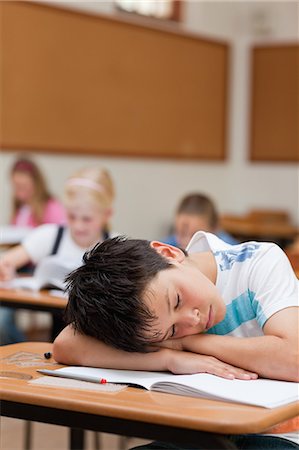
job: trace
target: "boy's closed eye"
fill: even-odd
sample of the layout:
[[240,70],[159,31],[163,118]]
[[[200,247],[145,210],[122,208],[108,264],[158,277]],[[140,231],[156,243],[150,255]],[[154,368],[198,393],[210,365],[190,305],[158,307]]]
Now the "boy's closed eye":
[[[169,338],[174,338],[176,334],[177,330],[177,328],[175,324],[174,325],[173,323],[172,328]],[[178,309],[181,303],[181,299],[179,294],[177,294],[176,302],[174,308],[176,310]]]

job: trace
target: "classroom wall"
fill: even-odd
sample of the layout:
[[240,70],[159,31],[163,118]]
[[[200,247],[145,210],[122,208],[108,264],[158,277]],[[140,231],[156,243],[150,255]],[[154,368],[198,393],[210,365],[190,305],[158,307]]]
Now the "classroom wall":
[[[166,233],[174,212],[178,199],[187,192],[199,190],[209,194],[214,198],[221,212],[242,213],[253,207],[283,208],[288,210],[294,223],[299,224],[298,201],[298,184],[299,166],[293,163],[251,163],[248,159],[248,138],[250,95],[250,76],[249,51],[252,44],[271,42],[298,42],[298,2],[219,2],[185,1],[183,28],[206,35],[228,39],[232,46],[228,146],[228,157],[226,162],[214,162],[163,160],[130,158],[112,158],[106,157],[53,155],[44,153],[32,155],[45,172],[52,191],[58,196],[62,195],[63,183],[67,176],[79,167],[100,164],[110,169],[116,183],[117,197],[113,222],[115,230],[135,237],[160,238]],[[1,154],[1,183],[2,189],[0,208],[1,223],[7,223],[10,207],[10,192],[8,170],[16,154],[4,150]],[[112,2],[66,2],[64,6],[95,12],[113,14]]]

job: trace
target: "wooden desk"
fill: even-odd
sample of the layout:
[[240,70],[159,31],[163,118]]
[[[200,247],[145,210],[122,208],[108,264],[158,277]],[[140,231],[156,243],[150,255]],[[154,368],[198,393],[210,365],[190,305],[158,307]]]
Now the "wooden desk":
[[286,250],[286,253],[289,259],[295,273],[298,279],[299,279],[299,253],[297,253],[290,251]]
[[[1,379],[0,397],[2,415],[11,417],[66,426],[72,428],[71,448],[83,448],[83,430],[85,429],[129,436],[191,444],[198,444],[207,449],[217,449],[234,448],[230,443],[228,447],[225,434],[253,433],[262,432],[283,421],[296,416],[299,412],[299,402],[273,409],[267,409],[249,406],[146,391],[140,389],[128,388],[120,392],[91,392],[75,389],[70,390],[30,385],[25,377],[36,378],[42,376],[35,371],[41,366],[37,363],[35,367],[20,367],[16,364],[9,364],[5,358],[18,352],[33,352],[32,359],[41,356],[46,352],[52,351],[52,345],[48,343],[35,343],[11,344],[2,348],[1,367],[2,375],[9,371],[8,377]],[[42,359],[41,364],[44,369],[47,361]],[[53,360],[48,360],[51,369],[53,367]]]
[[273,240],[273,242],[282,241],[286,241],[294,239],[299,233],[299,228],[288,223],[278,222],[260,222],[254,221],[249,218],[245,217],[229,215],[226,215],[221,218],[221,227],[226,231],[241,240],[249,240],[253,239],[264,240]]
[[6,306],[10,307],[27,309],[32,310],[44,311],[53,313],[58,312],[62,312],[66,306],[67,302],[67,298],[56,297],[50,294],[46,291],[33,292],[28,290],[18,289],[6,289],[0,288],[0,301],[2,306]]

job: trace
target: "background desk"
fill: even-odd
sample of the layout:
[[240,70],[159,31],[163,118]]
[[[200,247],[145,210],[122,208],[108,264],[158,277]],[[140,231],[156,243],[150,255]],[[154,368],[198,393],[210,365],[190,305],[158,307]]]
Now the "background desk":
[[[10,376],[1,379],[1,413],[6,416],[67,426],[72,428],[71,448],[79,449],[83,447],[82,430],[86,429],[142,438],[191,443],[200,443],[207,449],[217,449],[234,448],[226,445],[225,434],[251,433],[263,432],[278,423],[298,415],[299,402],[271,410],[257,407],[180,396],[147,391],[131,388],[115,393],[96,392],[79,390],[68,390],[30,385],[26,379],[20,379],[28,377],[36,378],[42,376],[35,371],[41,366],[29,367],[18,367],[18,365],[7,364],[7,357],[20,351],[34,353],[33,358],[52,350],[52,345],[48,343],[31,343],[30,342],[2,347],[1,367],[2,375],[9,370]],[[45,359],[41,367],[46,368]],[[52,364],[49,368],[53,368],[53,360],[48,365]]]
[[4,289],[0,288],[0,301],[2,306],[6,306],[16,308],[21,308],[25,309],[42,311],[54,313],[63,311],[67,303],[67,299],[50,295],[47,291],[43,291],[33,292],[28,290],[16,289]]
[[[65,325],[63,318],[63,313],[67,303],[67,298],[58,297],[51,295],[46,291],[41,291],[35,292],[22,289],[0,289],[0,300],[1,306],[6,306],[11,308],[31,310],[39,312],[47,312],[52,314],[52,325],[50,325],[49,337],[48,334],[48,329],[46,329],[47,336],[44,335],[45,329],[35,331],[33,326],[33,333],[39,332],[39,334],[37,338],[33,335],[30,340],[49,340],[53,341],[56,336]],[[42,337],[40,333],[43,332]]]
[[288,223],[280,222],[259,222],[249,218],[231,215],[226,215],[221,217],[221,227],[227,232],[231,234],[239,240],[242,241],[253,240],[268,241],[272,241],[282,246],[283,247],[294,239],[299,233],[299,228]]

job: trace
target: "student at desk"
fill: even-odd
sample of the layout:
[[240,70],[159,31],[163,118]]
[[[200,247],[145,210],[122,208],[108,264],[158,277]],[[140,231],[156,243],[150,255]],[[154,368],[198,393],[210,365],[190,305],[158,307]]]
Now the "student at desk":
[[[49,255],[57,254],[63,259],[72,259],[76,265],[80,265],[85,251],[97,243],[116,234],[109,231],[109,221],[112,215],[112,206],[114,198],[114,188],[112,179],[107,170],[99,168],[82,169],[67,180],[65,187],[65,204],[67,213],[68,227],[61,227],[55,224],[46,224],[36,228],[26,237],[22,243],[3,254],[0,259],[0,281],[6,281],[14,277],[16,269],[30,262],[36,264]],[[12,322],[9,308],[1,308],[0,323],[0,335],[2,344],[10,343],[17,337],[20,341],[22,336],[16,336],[14,322]],[[53,335],[60,331],[61,325],[59,320],[54,321]],[[60,326],[59,330],[55,329]]]
[[[228,378],[250,379],[259,376],[267,378],[295,381],[299,381],[298,360],[298,281],[284,252],[276,245],[271,243],[251,242],[231,246],[210,233],[199,232],[194,235],[185,252],[177,248],[156,241],[152,242],[122,238],[108,239],[84,256],[84,265],[69,275],[69,300],[67,309],[69,326],[63,330],[54,343],[54,356],[57,361],[67,364],[138,370],[169,371],[179,374],[205,372]],[[272,448],[283,450],[298,448],[294,440],[299,438],[296,433],[279,436],[238,436],[234,438],[238,448],[262,450]],[[295,432],[299,422],[294,421],[283,428],[277,429],[280,433]]]
[[235,244],[238,242],[232,236],[219,228],[219,219],[216,207],[213,201],[206,195],[199,193],[191,193],[182,198],[177,208],[174,223],[174,233],[163,239],[163,242],[180,248],[185,249],[193,235],[196,231],[200,230],[214,233],[222,240],[230,244]]

